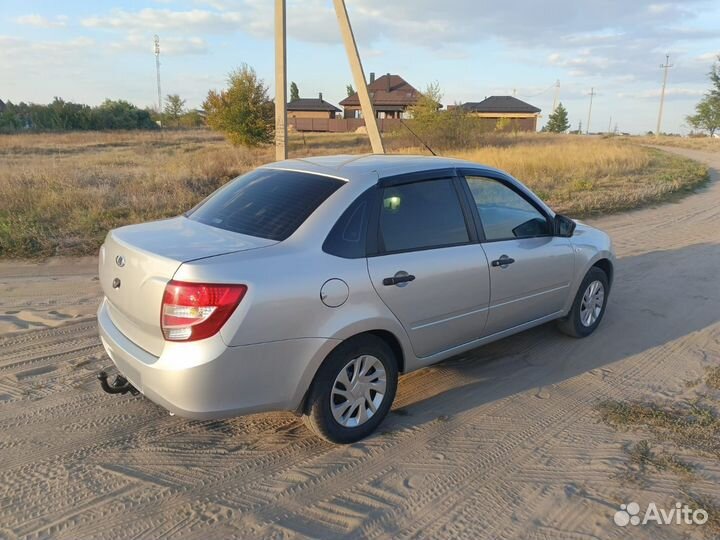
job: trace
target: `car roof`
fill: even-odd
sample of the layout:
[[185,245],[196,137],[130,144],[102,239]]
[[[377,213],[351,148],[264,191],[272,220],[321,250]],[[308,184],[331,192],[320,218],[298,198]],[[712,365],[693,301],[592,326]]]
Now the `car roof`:
[[367,182],[371,176],[374,180],[404,174],[441,169],[470,167],[487,171],[501,172],[494,168],[464,160],[435,156],[410,155],[402,154],[365,154],[363,155],[334,155],[291,159],[268,164],[263,167],[314,173],[343,179],[350,182],[361,181]]

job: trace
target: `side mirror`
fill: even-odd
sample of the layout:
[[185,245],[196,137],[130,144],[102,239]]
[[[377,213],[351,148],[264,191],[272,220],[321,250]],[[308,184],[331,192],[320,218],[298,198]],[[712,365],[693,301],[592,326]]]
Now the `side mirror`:
[[573,234],[576,227],[576,223],[571,219],[565,216],[556,213],[554,220],[554,235],[561,237],[572,237]]

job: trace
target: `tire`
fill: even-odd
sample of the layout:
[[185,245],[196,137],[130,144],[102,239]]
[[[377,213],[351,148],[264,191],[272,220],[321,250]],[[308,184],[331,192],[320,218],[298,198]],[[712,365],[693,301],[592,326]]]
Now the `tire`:
[[[372,433],[384,419],[390,409],[396,393],[398,376],[397,360],[391,348],[381,339],[370,335],[363,335],[343,342],[330,353],[319,369],[310,388],[303,418],[306,425],[316,434],[327,441],[338,444],[348,444],[364,438]],[[381,389],[383,374],[385,383],[383,394],[376,390]],[[362,407],[368,416],[367,420],[362,420]],[[352,382],[355,381],[353,387],[345,388]],[[337,414],[344,423],[338,421]],[[365,368],[365,375],[361,374]]]
[[[592,267],[587,273],[582,282],[575,296],[572,307],[568,315],[564,318],[558,321],[558,327],[564,333],[572,337],[579,338],[586,337],[593,333],[600,323],[604,315],[609,294],[609,285],[607,276],[604,271],[597,267]],[[602,288],[602,301],[597,303],[597,293],[593,304],[584,303],[584,297],[590,286],[598,282]],[[588,306],[594,306],[599,307],[599,312],[595,310],[594,320],[588,325],[587,313],[594,310],[587,310]]]

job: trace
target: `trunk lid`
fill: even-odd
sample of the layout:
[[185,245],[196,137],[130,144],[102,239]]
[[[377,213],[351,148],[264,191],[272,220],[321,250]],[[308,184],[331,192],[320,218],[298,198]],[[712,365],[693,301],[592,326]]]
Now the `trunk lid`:
[[107,302],[109,315],[116,327],[128,338],[140,347],[155,356],[160,356],[165,343],[160,327],[161,305],[166,283],[170,281],[182,263],[235,252],[261,248],[278,242],[231,232],[182,217],[165,220],[124,227],[110,231],[100,251],[99,262],[99,277]]

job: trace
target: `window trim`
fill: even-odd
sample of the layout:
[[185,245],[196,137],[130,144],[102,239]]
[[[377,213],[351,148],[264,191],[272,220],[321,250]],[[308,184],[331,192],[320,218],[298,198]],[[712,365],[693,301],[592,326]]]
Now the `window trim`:
[[[471,209],[461,184],[456,169],[449,169],[427,170],[383,178],[379,180],[376,186],[376,195],[373,208],[370,213],[367,232],[367,257],[372,257],[447,248],[473,244],[478,243],[478,235]],[[469,241],[464,242],[420,247],[389,251],[385,250],[380,235],[379,223],[382,204],[382,191],[386,188],[415,183],[434,181],[450,180],[459,204]]]
[[[463,190],[470,206],[478,228],[478,235],[482,238],[481,243],[487,243],[502,242],[512,240],[520,240],[536,238],[550,238],[555,236],[554,231],[554,223],[552,217],[539,204],[507,178],[500,174],[493,171],[467,168],[460,168],[458,171],[459,178],[464,186]],[[527,202],[541,214],[545,219],[551,232],[547,234],[529,236],[525,236],[520,238],[514,237],[495,239],[488,239],[485,233],[483,223],[467,179],[468,176],[473,177],[485,178],[489,180],[496,181],[511,190]]]

